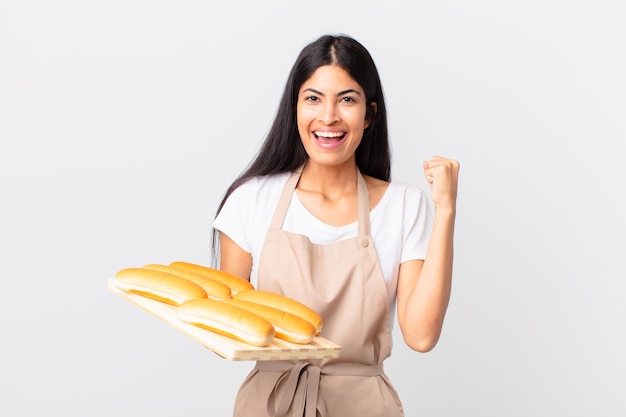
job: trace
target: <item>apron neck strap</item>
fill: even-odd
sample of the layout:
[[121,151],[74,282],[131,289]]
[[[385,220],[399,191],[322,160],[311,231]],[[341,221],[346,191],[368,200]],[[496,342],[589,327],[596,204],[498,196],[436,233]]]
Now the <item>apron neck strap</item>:
[[290,204],[292,195],[300,178],[302,172],[303,166],[292,172],[285,185],[279,198],[279,200],[270,225],[270,229],[278,230],[282,229],[282,227],[288,208]]
[[370,224],[369,195],[365,181],[359,170],[357,168],[357,187],[358,209],[358,234],[359,238],[367,237],[370,233]]
[[[270,225],[270,229],[281,230],[294,191],[301,176],[304,165],[292,172],[285,185],[281,194]],[[369,195],[365,181],[357,167],[357,187],[358,209],[358,236],[363,237],[368,236],[370,231]]]

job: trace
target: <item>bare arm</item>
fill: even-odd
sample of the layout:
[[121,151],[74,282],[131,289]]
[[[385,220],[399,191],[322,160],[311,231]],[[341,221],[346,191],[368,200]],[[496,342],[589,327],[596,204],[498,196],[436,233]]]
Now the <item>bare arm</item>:
[[252,259],[251,254],[245,251],[226,235],[220,232],[220,270],[231,273],[250,281],[250,277],[252,265]]
[[459,165],[457,161],[435,157],[424,164],[424,171],[427,179],[431,186],[431,194],[435,207],[434,223],[425,261],[409,261],[400,265],[397,294],[398,306],[398,320],[404,339],[408,346],[417,351],[427,352],[435,346],[440,336],[451,292],[454,226],[456,211],[456,200]]

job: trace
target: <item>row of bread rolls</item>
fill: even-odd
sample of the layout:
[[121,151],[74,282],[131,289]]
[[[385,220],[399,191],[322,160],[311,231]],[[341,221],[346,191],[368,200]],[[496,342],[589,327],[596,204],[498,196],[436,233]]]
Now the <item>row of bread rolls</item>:
[[163,302],[177,307],[177,315],[181,321],[257,346],[266,346],[271,343],[274,337],[300,344],[308,344],[321,332],[322,318],[313,310],[300,302],[279,294],[255,289],[249,281],[229,273],[198,264],[176,261],[168,265],[150,264],[136,268],[126,268],[117,272],[115,279],[119,289]]

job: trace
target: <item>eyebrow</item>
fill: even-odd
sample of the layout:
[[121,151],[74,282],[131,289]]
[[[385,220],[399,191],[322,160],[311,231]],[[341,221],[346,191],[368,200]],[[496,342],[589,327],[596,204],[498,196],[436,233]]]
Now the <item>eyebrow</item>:
[[[336,96],[339,96],[344,95],[349,93],[353,93],[360,96],[361,94],[358,90],[352,89],[347,89],[341,91],[336,94]],[[306,92],[308,91],[325,97],[324,93],[313,88],[307,88],[302,92]]]

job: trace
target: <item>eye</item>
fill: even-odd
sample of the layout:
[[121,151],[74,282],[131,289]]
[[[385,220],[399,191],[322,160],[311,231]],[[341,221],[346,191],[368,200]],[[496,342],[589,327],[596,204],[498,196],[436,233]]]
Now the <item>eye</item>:
[[308,102],[315,102],[319,101],[319,98],[316,96],[314,95],[304,96],[304,100]]
[[345,96],[341,98],[340,101],[344,103],[356,103],[357,101],[354,97],[350,96]]

